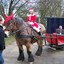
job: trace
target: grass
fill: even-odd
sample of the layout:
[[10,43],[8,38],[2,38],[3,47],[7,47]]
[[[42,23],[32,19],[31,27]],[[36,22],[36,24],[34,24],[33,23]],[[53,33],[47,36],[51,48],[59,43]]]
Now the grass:
[[15,40],[15,37],[11,35],[10,37],[6,38],[5,39],[5,44],[8,45],[12,44]]

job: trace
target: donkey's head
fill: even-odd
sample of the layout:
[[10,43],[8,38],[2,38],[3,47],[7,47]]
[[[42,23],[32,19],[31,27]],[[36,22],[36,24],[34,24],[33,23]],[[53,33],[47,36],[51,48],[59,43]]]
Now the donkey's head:
[[9,16],[6,16],[5,14],[5,19],[4,24],[6,28],[6,30],[12,31],[16,30],[16,23],[14,18],[14,14],[13,14]]

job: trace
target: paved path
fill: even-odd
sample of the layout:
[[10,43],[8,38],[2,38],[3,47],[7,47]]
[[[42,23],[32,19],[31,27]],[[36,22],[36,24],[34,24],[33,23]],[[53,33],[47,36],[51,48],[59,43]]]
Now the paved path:
[[[34,44],[32,47],[32,52],[34,56],[35,59],[34,64],[64,64],[64,51],[59,51],[53,50],[49,47],[45,46],[44,45],[42,55],[40,57],[35,55],[35,53],[37,49],[37,44]],[[24,47],[25,61],[21,62],[23,61],[17,61],[18,53],[18,49],[16,43],[15,42],[12,44],[7,46],[3,53],[4,58],[5,62],[5,64],[28,64],[27,58],[28,56],[27,55],[25,45]]]

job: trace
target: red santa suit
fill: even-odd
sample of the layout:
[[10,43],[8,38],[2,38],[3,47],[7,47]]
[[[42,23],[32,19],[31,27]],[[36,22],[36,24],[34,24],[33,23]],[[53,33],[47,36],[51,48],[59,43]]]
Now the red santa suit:
[[30,14],[28,15],[27,16],[27,21],[26,22],[32,26],[37,32],[40,32],[40,27],[36,21],[36,15],[34,14]]

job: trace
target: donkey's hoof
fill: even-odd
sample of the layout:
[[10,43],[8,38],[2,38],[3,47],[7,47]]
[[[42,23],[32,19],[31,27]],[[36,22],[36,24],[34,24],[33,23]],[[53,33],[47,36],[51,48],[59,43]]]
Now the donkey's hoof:
[[34,62],[34,58],[28,58],[28,62]]
[[24,57],[19,56],[17,59],[19,61],[24,61]]
[[28,57],[28,62],[34,62],[34,57],[31,55],[32,56]]
[[41,56],[41,52],[36,52],[37,57],[38,56]]
[[41,56],[42,52],[42,48],[39,48],[36,53],[37,56]]

